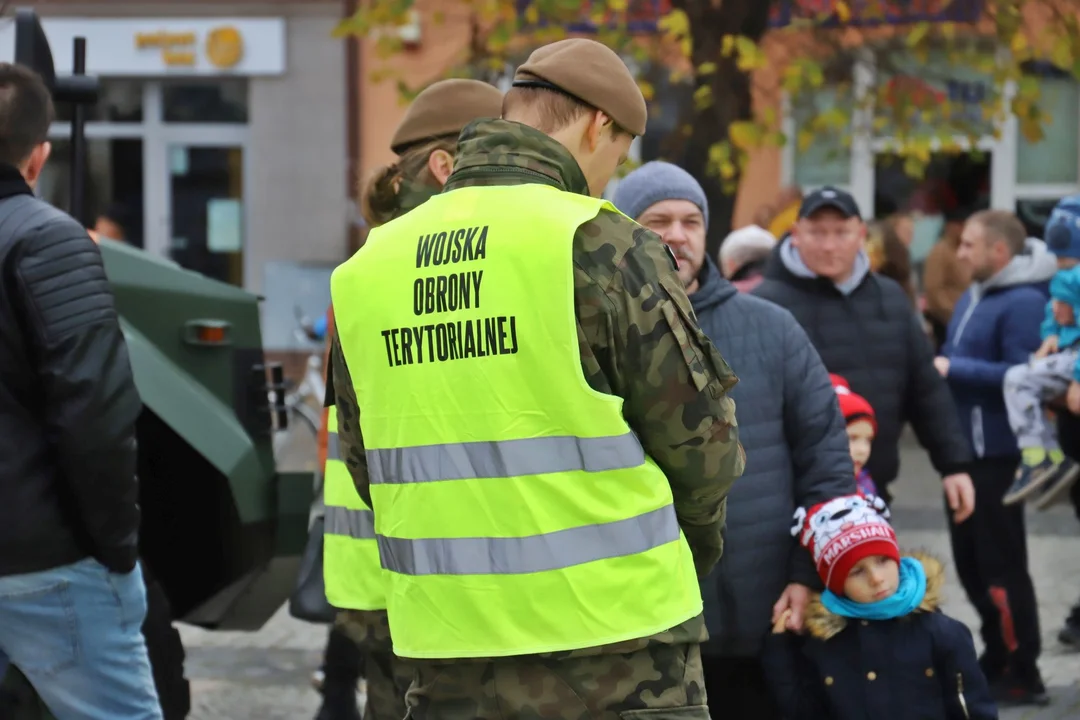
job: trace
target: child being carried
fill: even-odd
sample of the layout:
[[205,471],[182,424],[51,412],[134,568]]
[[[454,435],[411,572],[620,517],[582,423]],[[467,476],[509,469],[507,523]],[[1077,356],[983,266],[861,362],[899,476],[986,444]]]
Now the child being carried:
[[1004,377],[1004,398],[1010,426],[1021,450],[1022,460],[1013,483],[1002,499],[1007,506],[1037,496],[1034,504],[1041,510],[1062,499],[1080,474],[1080,465],[1065,456],[1043,409],[1043,403],[1066,394],[1070,411],[1080,414],[1080,326],[1076,323],[1080,302],[1080,194],[1062,199],[1055,207],[1046,225],[1045,238],[1048,248],[1057,258],[1059,270],[1050,282],[1050,298],[1041,330],[1043,344],[1028,363],[1011,367]]

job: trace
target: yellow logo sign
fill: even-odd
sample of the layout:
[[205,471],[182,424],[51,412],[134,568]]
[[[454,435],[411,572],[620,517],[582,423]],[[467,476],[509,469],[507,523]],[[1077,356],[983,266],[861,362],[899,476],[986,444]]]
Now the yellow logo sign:
[[[137,33],[135,39],[136,47],[141,50],[156,49],[161,52],[162,62],[168,67],[194,67],[196,63],[196,35],[192,32],[175,33],[163,31],[149,33]],[[223,26],[212,30],[206,35],[205,52],[210,64],[221,69],[233,68],[242,60],[244,48],[241,34],[234,26]]]
[[212,30],[208,35],[206,41],[206,55],[213,66],[224,69],[234,67],[242,60],[244,47],[242,37],[237,29],[231,26],[225,26]]
[[138,33],[135,38],[136,46],[139,50],[150,49],[156,49],[160,50],[163,63],[167,66],[195,66],[195,54],[188,49],[195,44],[195,34],[190,32],[174,33],[161,31],[152,33]]

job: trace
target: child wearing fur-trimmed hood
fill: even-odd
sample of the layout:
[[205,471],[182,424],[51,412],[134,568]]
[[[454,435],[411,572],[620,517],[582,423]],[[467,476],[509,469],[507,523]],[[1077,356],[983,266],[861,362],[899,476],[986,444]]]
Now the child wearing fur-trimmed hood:
[[901,555],[884,501],[876,497],[859,494],[837,498],[797,513],[792,531],[812,555],[826,589],[812,600],[805,615],[806,636],[796,636],[784,631],[785,617],[779,618],[765,646],[762,662],[779,707],[787,720],[857,720],[997,720],[998,712],[977,659],[970,631],[966,626],[942,613],[939,606],[944,574],[940,561],[925,555]]

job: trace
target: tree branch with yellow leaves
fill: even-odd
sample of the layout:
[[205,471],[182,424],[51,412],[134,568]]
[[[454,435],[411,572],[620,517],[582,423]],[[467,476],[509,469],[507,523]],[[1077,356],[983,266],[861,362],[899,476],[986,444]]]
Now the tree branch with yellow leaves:
[[[1046,63],[1080,78],[1080,0],[927,0],[917,15],[905,0],[367,0],[356,14],[342,22],[338,34],[358,34],[374,45],[379,64],[370,71],[381,80],[396,81],[404,99],[422,89],[407,84],[396,58],[409,51],[392,30],[416,18],[443,33],[449,24],[469,39],[447,67],[434,69],[429,81],[452,75],[479,77],[494,83],[537,46],[580,32],[588,34],[624,55],[639,72],[639,83],[654,112],[662,105],[656,87],[685,96],[678,110],[678,123],[658,123],[671,129],[658,145],[664,158],[683,165],[703,183],[711,203],[710,251],[715,249],[729,228],[738,184],[755,152],[794,143],[799,153],[817,144],[848,148],[856,131],[887,139],[909,175],[923,174],[934,153],[966,152],[987,135],[998,134],[1009,112],[1015,115],[1024,138],[1037,143],[1051,119],[1041,104],[1041,82],[1028,71],[1032,63]],[[784,131],[785,107],[795,122],[791,138]]]

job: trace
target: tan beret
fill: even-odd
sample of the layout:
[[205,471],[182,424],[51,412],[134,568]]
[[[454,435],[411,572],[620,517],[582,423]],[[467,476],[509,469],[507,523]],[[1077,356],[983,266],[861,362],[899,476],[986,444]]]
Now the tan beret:
[[647,111],[645,100],[636,82],[624,62],[613,50],[598,42],[583,38],[571,38],[539,47],[517,70],[513,83],[515,87],[552,87],[606,113],[621,127],[637,136],[643,135],[646,129]]
[[484,118],[499,118],[501,114],[503,95],[497,88],[484,82],[467,79],[450,79],[434,83],[423,90],[413,101],[396,129],[391,141],[391,149],[397,154],[410,145],[417,142],[458,133],[473,120]]

